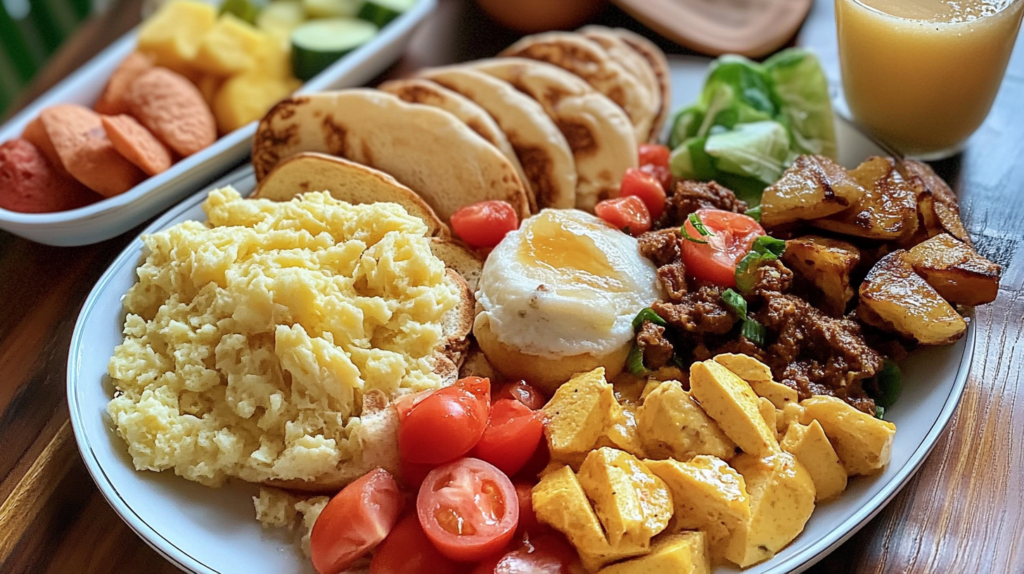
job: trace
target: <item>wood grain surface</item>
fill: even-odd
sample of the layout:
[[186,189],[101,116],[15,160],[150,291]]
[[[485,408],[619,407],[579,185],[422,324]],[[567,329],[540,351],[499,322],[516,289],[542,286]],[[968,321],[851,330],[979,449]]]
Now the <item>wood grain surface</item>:
[[[953,421],[918,474],[884,511],[851,539],[809,571],[815,573],[1024,573],[1024,352],[1024,258],[1019,254],[1024,229],[1024,40],[1017,47],[992,113],[961,155],[935,165],[957,190],[969,229],[981,253],[1005,266],[998,300],[977,310],[978,341],[968,386]],[[81,462],[69,428],[64,386],[69,340],[79,310],[94,283],[141,226],[120,237],[93,246],[61,248],[40,245],[0,232],[0,574],[169,573],[178,571],[138,539],[103,500]],[[468,0],[441,0],[438,10],[418,31],[404,57],[384,77],[398,76],[419,68],[492,55],[517,37],[493,24]],[[140,0],[123,0],[106,14],[89,22],[42,74],[21,103],[25,104],[137,23]],[[838,62],[831,0],[817,0],[797,42],[817,49],[832,81],[838,86]],[[596,17],[602,23],[628,27],[650,36],[650,32],[613,6]],[[682,52],[679,48],[660,41],[667,51]]]

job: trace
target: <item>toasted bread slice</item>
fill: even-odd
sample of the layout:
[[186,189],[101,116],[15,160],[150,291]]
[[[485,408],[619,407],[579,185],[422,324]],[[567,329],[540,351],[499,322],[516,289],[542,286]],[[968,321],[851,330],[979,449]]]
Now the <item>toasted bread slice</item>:
[[453,308],[442,317],[443,331],[447,342],[442,352],[456,367],[456,372],[462,364],[469,346],[468,337],[472,330],[475,313],[475,297],[464,278],[455,270],[448,268],[446,272],[449,280],[456,285],[460,293],[460,304]]
[[671,82],[671,72],[664,52],[656,45],[646,38],[629,30],[617,28],[613,30],[623,41],[647,60],[653,70],[661,92],[661,106],[656,115],[651,130],[651,142],[658,142],[672,105]]
[[322,152],[341,157],[384,171],[420,195],[443,221],[447,221],[456,210],[465,205],[487,200],[508,201],[522,218],[530,214],[526,190],[513,166],[497,149],[451,114],[432,107],[408,103],[391,94],[369,89],[354,89],[294,96],[279,102],[261,121],[254,139],[252,159],[257,179],[262,180],[282,160],[304,151]]
[[444,262],[448,268],[453,269],[464,279],[471,292],[475,294],[483,267],[483,261],[477,254],[458,242],[439,238],[434,238],[431,244],[432,253]]
[[344,159],[319,153],[304,152],[281,161],[266,177],[260,181],[252,197],[286,202],[299,194],[311,191],[327,191],[335,198],[353,204],[388,202],[400,204],[409,214],[423,219],[429,230],[428,235],[443,238],[449,237],[449,229],[419,195],[384,172]]

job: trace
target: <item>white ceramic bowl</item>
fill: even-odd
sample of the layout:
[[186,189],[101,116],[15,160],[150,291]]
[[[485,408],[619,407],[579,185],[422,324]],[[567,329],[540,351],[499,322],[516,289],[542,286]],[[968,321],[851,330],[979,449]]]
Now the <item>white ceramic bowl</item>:
[[[125,193],[81,208],[57,213],[35,214],[18,213],[0,208],[0,228],[40,243],[59,246],[75,246],[99,242],[121,234],[177,203],[248,157],[258,122],[253,122],[218,139],[213,145],[177,163],[164,173],[151,177]],[[384,28],[373,40],[342,58],[305,84],[297,93],[304,93],[362,85],[381,72],[401,55],[414,29],[436,7],[436,0],[419,0],[412,8]],[[75,103],[91,106],[98,98],[110,75],[120,62],[135,49],[136,33],[132,30],[19,113],[0,128],[0,143],[18,137],[26,126],[43,108],[60,103]]]

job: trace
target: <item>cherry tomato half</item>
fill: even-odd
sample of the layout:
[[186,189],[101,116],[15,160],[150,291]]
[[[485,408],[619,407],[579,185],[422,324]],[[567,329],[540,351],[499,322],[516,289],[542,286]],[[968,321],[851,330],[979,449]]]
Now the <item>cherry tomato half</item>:
[[636,236],[649,230],[651,226],[651,215],[643,201],[638,196],[628,196],[604,200],[595,205],[595,214],[600,218],[618,229]]
[[757,221],[747,215],[714,209],[699,209],[695,213],[711,236],[702,236],[688,219],[683,225],[689,237],[706,243],[700,243],[683,238],[681,256],[688,272],[695,277],[725,287],[735,287],[735,271],[738,263],[750,250],[757,237],[765,235],[765,231]]
[[639,147],[639,165],[641,170],[653,176],[662,184],[663,190],[668,191],[671,187],[673,181],[669,165],[670,161],[670,149],[666,146],[654,144],[641,144]]
[[525,535],[532,535],[550,531],[549,527],[540,523],[533,509],[532,502],[532,494],[533,484],[519,480],[514,482],[515,487],[520,509],[519,522],[516,532],[517,538]]
[[453,232],[470,246],[476,248],[493,248],[504,238],[507,233],[518,229],[518,217],[514,208],[507,202],[500,200],[491,200],[476,203],[460,208],[451,215],[450,221]]
[[481,560],[502,550],[512,539],[519,519],[518,498],[514,487],[506,475],[492,465],[476,458],[464,458],[433,470],[426,478],[419,491],[417,499],[417,515],[426,535],[441,553],[454,560],[471,562]]
[[561,535],[553,533],[527,539],[520,546],[499,557],[483,561],[471,574],[568,574],[574,571],[573,567],[579,560],[577,552]]
[[404,498],[395,479],[384,469],[375,469],[348,485],[332,498],[318,518],[311,532],[310,548],[313,565],[319,574],[336,574],[344,570],[355,561],[385,539],[397,521],[404,504]]
[[400,423],[398,435],[400,457],[406,463],[422,465],[437,465],[451,461],[469,452],[479,441],[487,424],[490,408],[489,380],[473,377],[461,380],[455,385],[437,390],[412,405],[403,417],[400,410]]
[[441,554],[427,537],[423,530],[415,513],[411,513],[399,520],[390,533],[378,547],[370,564],[369,574],[422,574],[428,572],[432,574],[456,574],[463,571],[465,567]]
[[636,196],[641,199],[647,208],[652,219],[657,219],[663,213],[666,201],[666,192],[662,184],[652,175],[637,168],[628,168],[621,183],[620,192],[620,197]]
[[506,384],[498,393],[494,395],[494,401],[502,399],[514,399],[519,401],[532,410],[540,410],[546,403],[546,398],[538,389],[521,380],[513,383]]
[[492,464],[510,477],[521,470],[530,459],[537,448],[543,436],[544,426],[544,412],[531,410],[520,401],[512,399],[497,400],[492,406],[490,418],[486,427],[473,452],[474,456]]

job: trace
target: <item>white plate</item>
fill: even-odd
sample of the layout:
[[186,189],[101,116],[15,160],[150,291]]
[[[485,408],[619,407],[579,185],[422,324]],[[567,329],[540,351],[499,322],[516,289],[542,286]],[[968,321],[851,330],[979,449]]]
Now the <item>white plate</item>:
[[[136,280],[134,272],[142,254],[142,241],[136,238],[104,274],[88,298],[75,326],[68,363],[67,390],[72,424],[83,459],[101,492],[119,515],[151,546],[185,571],[205,574],[218,573],[270,574],[311,573],[312,569],[286,534],[280,530],[263,531],[255,520],[251,498],[258,490],[250,484],[231,484],[216,491],[165,473],[135,472],[123,441],[114,434],[105,408],[113,393],[105,368],[115,346],[120,343],[124,314],[121,303],[123,295]],[[743,572],[750,574],[779,574],[804,570],[850,537],[899,492],[926,458],[949,421],[964,390],[972,356],[976,330],[972,322],[965,337],[953,345],[914,353],[904,364],[904,390],[899,402],[885,413],[897,426],[892,459],[885,471],[874,477],[853,479],[841,499],[818,507],[800,536],[772,560]],[[881,150],[841,119],[837,124],[840,154],[848,167]],[[673,60],[673,78],[680,91],[675,104],[692,101],[703,76],[707,60]],[[145,233],[160,231],[187,219],[203,219],[201,204],[206,195],[206,189],[182,203],[148,227]],[[244,194],[251,192],[255,181],[248,166],[217,182],[217,186],[230,183]],[[728,567],[717,572],[739,572]]]
[[[40,214],[19,213],[0,208],[0,228],[37,242],[60,246],[74,246],[95,243],[121,234],[180,201],[196,189],[209,183],[248,157],[258,122],[253,122],[218,139],[214,144],[174,165],[165,172],[146,180],[123,194],[80,208],[64,212]],[[301,87],[298,94],[361,85],[381,72],[401,55],[414,29],[436,6],[436,0],[418,0],[412,8],[389,24],[372,40],[333,64]],[[136,48],[136,31],[125,35],[15,116],[0,128],[0,143],[19,137],[25,127],[43,108],[60,103],[76,103],[92,107],[110,75],[120,62]]]

